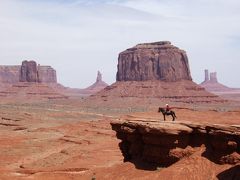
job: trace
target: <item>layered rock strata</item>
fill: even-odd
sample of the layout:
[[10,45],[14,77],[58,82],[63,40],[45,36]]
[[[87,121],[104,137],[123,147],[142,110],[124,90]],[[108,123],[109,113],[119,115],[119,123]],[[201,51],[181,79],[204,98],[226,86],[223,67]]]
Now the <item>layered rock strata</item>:
[[37,68],[37,65],[35,61],[23,61],[22,64],[20,72],[20,76],[19,78],[20,82],[40,82],[39,80],[39,76]]
[[121,102],[121,98],[127,98],[132,102],[134,98],[142,98],[136,101],[146,105],[143,98],[148,98],[149,100],[160,101],[170,101],[188,103],[193,103],[200,102],[198,103],[225,102],[215,95],[208,92],[202,87],[193,82],[191,76],[186,52],[172,45],[167,41],[161,41],[159,42],[139,44],[134,47],[120,53],[118,60],[117,82],[107,87],[89,99],[95,101],[99,99],[103,100],[104,104],[115,104]]
[[125,120],[113,122],[111,124],[113,129],[116,133],[117,138],[121,140],[119,146],[126,161],[142,161],[142,160],[162,166],[168,166],[182,159],[182,158],[190,156],[202,148],[206,149],[201,155],[218,164],[235,164],[240,163],[240,126],[234,126],[206,124],[182,122],[173,122],[146,121],[140,119],[138,120]]
[[159,41],[161,42],[139,44],[119,54],[118,63],[117,81],[137,81],[156,80],[160,80],[170,82],[182,80],[192,80],[191,76],[187,57],[186,52],[172,45],[167,41]]
[[[159,102],[163,101],[172,102],[195,103],[214,103],[214,102],[218,103],[227,102],[215,95],[208,92],[202,87],[191,81],[182,80],[184,81],[171,82],[155,81],[135,81],[117,82],[107,87],[95,95],[90,98],[93,100],[101,98],[105,101],[109,102],[113,101],[113,103],[117,104],[117,98],[139,98],[143,101],[144,99],[155,99]],[[144,102],[141,103],[146,105]]]
[[50,66],[43,66],[37,65],[35,61],[23,61],[21,66],[0,66],[0,83],[5,83],[12,84],[20,82],[33,82],[52,83],[57,83],[57,79],[56,70],[54,69]]
[[0,66],[0,83],[14,83],[19,82],[19,76],[20,70],[20,66]]
[[63,93],[57,91],[52,87],[45,83],[25,82],[20,82],[15,84],[14,84],[7,88],[6,88],[2,91],[0,91],[0,97],[2,98],[9,99],[13,99],[14,101],[19,100],[29,101],[30,100],[37,100],[56,99],[65,99],[69,98]]

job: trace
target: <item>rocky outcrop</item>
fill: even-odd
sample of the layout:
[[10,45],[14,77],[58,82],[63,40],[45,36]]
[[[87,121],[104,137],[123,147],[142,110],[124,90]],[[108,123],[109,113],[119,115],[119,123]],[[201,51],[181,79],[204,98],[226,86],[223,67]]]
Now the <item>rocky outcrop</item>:
[[[224,100],[215,95],[208,92],[202,87],[191,81],[186,81],[186,80],[174,82],[166,82],[155,80],[157,81],[135,81],[117,82],[99,92],[95,95],[88,98],[88,101],[93,101],[95,102],[101,100],[106,104],[118,104],[123,102],[123,105],[135,104],[132,106],[141,105],[147,106],[155,104],[158,105],[160,101],[168,103],[170,102],[187,103],[222,103],[227,101]],[[131,103],[127,103],[128,99]],[[133,103],[135,99],[137,103]]]
[[117,81],[139,81],[156,80],[160,80],[164,81],[171,82],[182,80],[192,80],[191,76],[187,57],[186,52],[172,45],[167,41],[159,41],[161,42],[139,44],[134,47],[129,49],[119,54],[118,63]]
[[217,76],[217,72],[211,72],[210,75],[210,80],[209,77],[209,71],[207,70],[205,70],[205,80],[199,85],[203,87],[208,91],[213,93],[218,92],[223,92],[230,91],[234,90],[234,88],[230,88],[218,82]]
[[54,69],[50,66],[46,66],[36,65],[38,64],[34,61],[23,61],[21,66],[0,66],[0,83],[7,83],[12,84],[20,82],[33,82],[52,83],[57,83],[57,79],[56,70]]
[[184,122],[169,122],[149,121],[138,119],[140,120],[124,120],[113,122],[111,124],[113,129],[116,133],[117,138],[121,140],[119,146],[126,161],[139,161],[143,160],[151,163],[155,163],[161,166],[168,166],[184,158],[190,156],[201,149],[205,149],[201,156],[203,156],[218,164],[235,164],[240,163],[240,126],[235,126],[221,125],[207,124]]
[[57,83],[57,79],[56,70],[54,69],[50,66],[42,66],[38,65],[38,70],[39,82],[48,83]]
[[24,102],[34,100],[39,100],[58,99],[66,99],[69,97],[63,94],[64,93],[59,92],[52,87],[51,88],[50,84],[45,83],[25,82],[20,82],[15,84],[14,84],[9,87],[4,89],[3,91],[0,91],[0,96],[1,98],[5,98],[5,100],[13,100],[15,101],[22,100],[20,101],[24,100]]
[[20,82],[39,82],[39,77],[37,67],[37,65],[35,61],[23,61],[22,64],[20,72],[20,76],[19,78]]
[[224,85],[219,82],[217,78],[217,74],[216,72],[212,72],[210,73],[210,77],[209,79],[209,74],[208,70],[205,70],[205,78],[203,82],[199,84],[202,87],[209,92],[210,92],[219,96],[224,99],[234,101],[240,101],[240,88],[232,88]]
[[108,84],[102,80],[102,75],[100,71],[98,71],[97,74],[96,82],[84,90],[92,90],[96,92],[97,92],[103,89],[108,86]]
[[[117,82],[105,88],[95,95],[90,97],[88,101],[95,101],[101,100],[105,104],[120,104],[122,98],[126,98],[132,103],[135,97],[138,105],[146,103],[143,98],[148,98],[147,102],[148,105],[159,101],[159,100],[167,102],[174,101],[172,102],[195,103],[210,103],[215,102],[222,103],[224,101],[215,95],[208,92],[202,87],[193,82],[191,76],[186,52],[170,44],[170,42],[164,41],[159,42],[140,44],[119,54],[117,78]],[[126,99],[124,101],[124,106],[126,103]]]
[[19,78],[20,66],[0,66],[0,83],[15,83],[19,82]]

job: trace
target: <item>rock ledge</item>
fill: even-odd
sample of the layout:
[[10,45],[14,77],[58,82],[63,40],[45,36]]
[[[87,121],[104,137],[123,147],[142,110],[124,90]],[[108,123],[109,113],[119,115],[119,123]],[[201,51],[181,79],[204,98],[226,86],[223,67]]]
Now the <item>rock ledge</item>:
[[201,148],[205,149],[203,154],[201,155],[218,164],[235,164],[240,163],[240,128],[237,126],[233,126],[213,124],[207,124],[184,122],[159,122],[159,120],[125,120],[127,119],[111,122],[112,128],[116,133],[117,138],[122,140],[119,146],[126,161],[144,160],[151,163],[155,163],[161,166],[168,166],[176,162],[185,157],[190,156]]

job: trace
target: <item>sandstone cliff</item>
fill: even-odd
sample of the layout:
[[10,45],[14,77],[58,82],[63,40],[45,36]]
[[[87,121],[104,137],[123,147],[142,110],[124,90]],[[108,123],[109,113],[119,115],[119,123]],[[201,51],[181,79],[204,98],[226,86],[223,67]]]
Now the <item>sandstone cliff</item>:
[[116,131],[117,138],[121,140],[119,146],[126,161],[140,161],[142,160],[162,166],[169,166],[185,157],[189,157],[198,151],[202,151],[202,156],[218,164],[230,164],[235,165],[240,163],[240,126],[220,125],[207,124],[184,122],[162,122],[151,120],[152,121],[142,119],[134,120],[129,120],[125,119],[125,120],[113,122],[111,123],[113,131]]
[[137,81],[156,80],[160,80],[169,82],[183,80],[192,80],[191,76],[187,57],[186,52],[172,45],[167,41],[163,41],[159,42],[139,44],[134,47],[127,50],[119,54],[118,63],[117,81]]
[[240,101],[240,88],[232,88],[224,85],[218,81],[217,74],[218,73],[214,72],[209,73],[209,72],[206,68],[205,73],[205,77],[203,82],[199,84],[199,85],[207,90],[207,91],[217,95],[224,99],[230,100],[233,101]]
[[50,66],[42,66],[38,65],[38,72],[39,78],[39,82],[48,83],[57,83],[57,79],[56,70],[54,69]]
[[17,66],[0,66],[0,83],[8,83],[12,84],[20,82],[33,82],[52,83],[57,83],[57,79],[56,70],[54,69],[50,66],[44,66],[36,65],[36,62],[32,61],[23,61],[22,65],[21,66],[15,65]]
[[211,72],[209,77],[209,71],[207,70],[205,70],[205,80],[199,85],[203,87],[208,91],[211,92],[215,93],[213,92],[224,92],[234,90],[233,88],[230,88],[218,82],[217,75],[217,73],[215,72]]
[[[107,87],[95,95],[88,99],[88,101],[93,101],[102,100],[103,104],[120,104],[122,98],[126,98],[123,103],[130,105],[135,100],[136,100],[135,106],[143,104],[146,105],[152,104],[155,102],[159,103],[159,101],[193,103],[199,102],[200,103],[223,102],[223,100],[210,93],[192,81],[186,52],[174,46],[169,42],[165,41],[160,42],[139,44],[119,54],[117,76],[116,78],[117,82]],[[143,98],[149,99],[147,104]],[[126,99],[130,101],[126,103]],[[140,99],[132,99],[134,98],[140,98]]]
[[0,83],[14,83],[19,82],[19,78],[20,66],[0,66]]
[[39,82],[39,77],[37,67],[37,65],[35,61],[23,61],[22,64],[21,68],[20,73],[19,81],[22,82]]

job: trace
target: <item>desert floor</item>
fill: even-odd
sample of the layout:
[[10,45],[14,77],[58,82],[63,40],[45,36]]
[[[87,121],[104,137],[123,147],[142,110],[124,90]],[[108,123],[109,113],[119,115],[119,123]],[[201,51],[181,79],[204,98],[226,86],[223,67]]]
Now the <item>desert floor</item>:
[[[140,168],[136,168],[131,162],[124,163],[121,153],[118,146],[119,140],[115,137],[115,132],[111,130],[110,122],[119,118],[136,117],[155,120],[156,121],[163,121],[163,117],[153,107],[139,112],[135,112],[131,109],[92,108],[86,107],[79,101],[56,101],[33,103],[8,103],[1,102],[0,107],[0,179],[43,179],[47,180],[52,179],[150,179],[159,178],[172,173],[171,169],[181,168],[181,164],[176,163],[173,167],[156,169],[148,171]],[[240,124],[240,109],[236,105],[232,108],[217,105],[206,108],[191,105],[191,106],[183,108],[176,107],[177,121],[183,121],[238,125]],[[216,166],[207,160],[203,160],[203,164],[208,164],[207,168],[215,167],[215,174],[212,174],[213,179],[224,169],[228,169],[228,165]],[[181,163],[188,163],[196,160],[193,159],[185,160]],[[171,121],[171,117],[167,117],[167,121]]]

